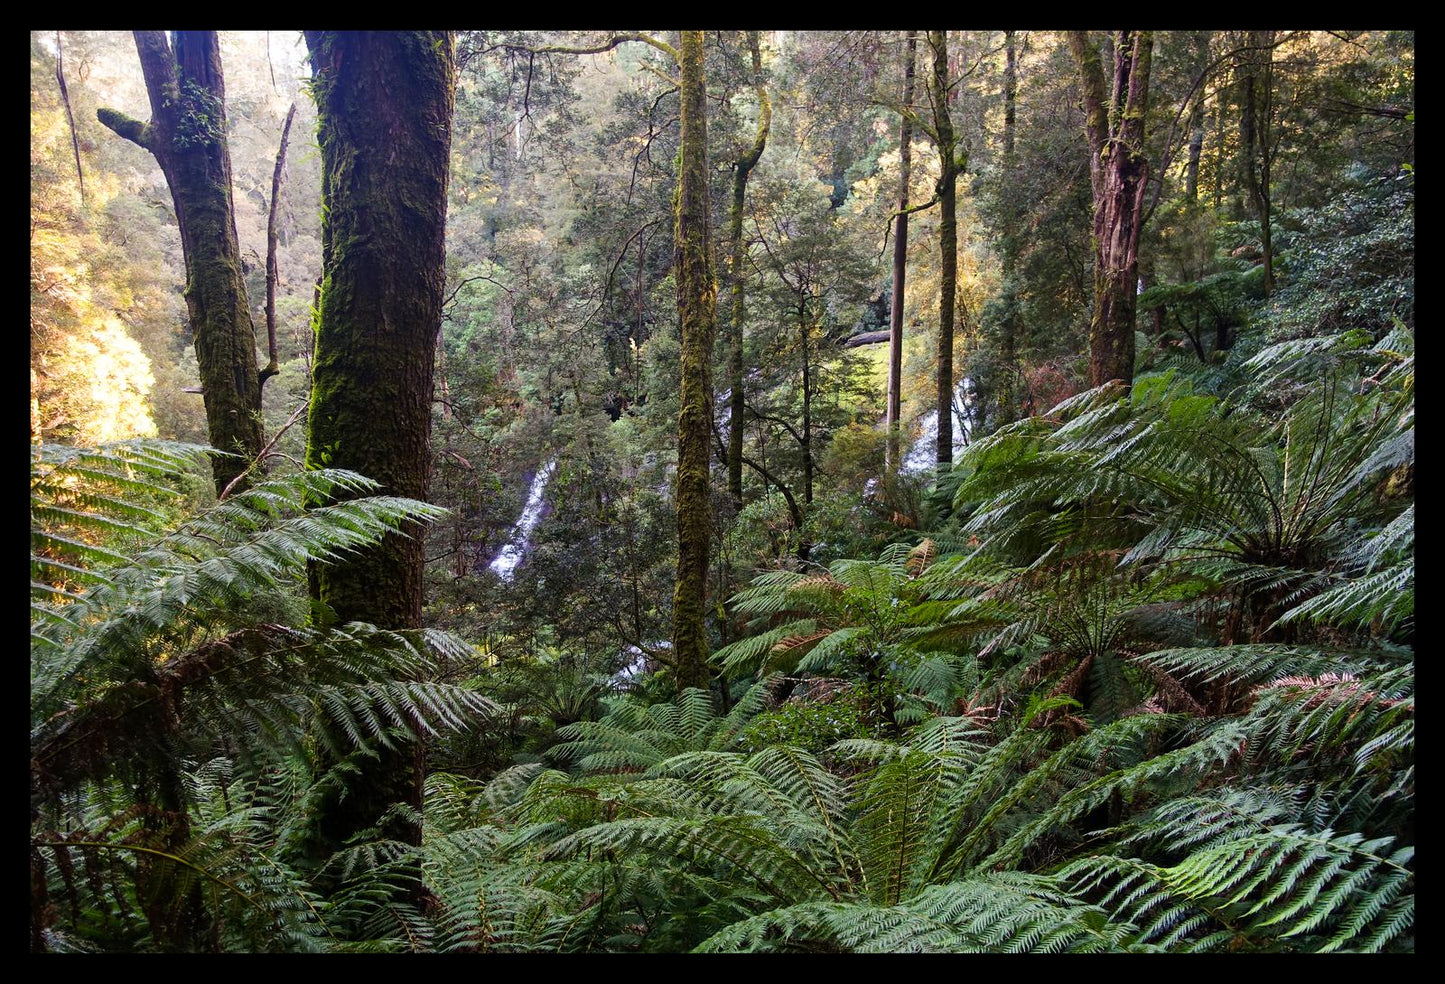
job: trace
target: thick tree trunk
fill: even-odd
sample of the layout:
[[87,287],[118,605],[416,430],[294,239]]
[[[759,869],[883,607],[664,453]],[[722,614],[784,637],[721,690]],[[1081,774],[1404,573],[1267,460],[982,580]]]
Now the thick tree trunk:
[[[425,499],[428,493],[430,429],[434,362],[444,296],[444,233],[455,72],[454,40],[450,32],[305,32],[311,54],[323,174],[323,281],[314,361],[307,466],[351,468],[381,483],[386,494]],[[312,591],[340,622],[363,619],[388,629],[422,626],[423,560],[421,529],[390,535],[373,548],[316,568]],[[391,805],[401,801],[420,808],[423,764],[420,744],[381,751],[381,760],[362,760],[363,774],[348,783],[345,798],[321,804],[317,828],[323,854],[376,822]],[[381,835],[420,844],[420,828],[407,820],[383,828]]]
[[716,287],[712,268],[709,209],[703,35],[699,30],[681,32],[680,61],[681,142],[679,183],[676,199],[675,258],[681,338],[681,379],[676,500],[679,546],[674,602],[673,649],[678,687],[708,687],[709,645],[704,624],[711,529],[709,475],[712,399],[710,359],[716,324]]
[[907,36],[907,44],[900,138],[900,172],[898,216],[896,225],[893,256],[890,319],[889,360],[886,419],[887,436],[886,451],[886,469],[890,475],[900,468],[901,384],[902,349],[904,340],[903,322],[906,281],[906,263],[911,172],[912,108],[914,93],[916,50],[916,32],[910,31]]
[[938,426],[936,458],[940,474],[951,468],[953,453],[953,343],[957,272],[956,179],[966,165],[966,159],[958,159],[957,140],[948,108],[950,86],[946,31],[929,32],[929,40],[934,55],[932,85],[935,131],[940,159],[938,194],[940,206],[940,314],[936,379]]
[[745,309],[745,254],[742,231],[746,190],[750,172],[757,164],[765,148],[770,128],[771,108],[762,74],[759,32],[751,30],[748,35],[759,108],[758,128],[753,146],[736,161],[729,228],[730,250],[730,274],[732,293],[732,313],[729,342],[729,373],[730,387],[728,465],[729,492],[735,509],[740,510],[743,504],[742,477],[745,397],[743,352]]
[[185,294],[194,339],[211,444],[234,457],[213,457],[213,475],[218,495],[233,483],[260,453],[265,443],[261,415],[261,382],[257,368],[254,327],[247,299],[232,206],[231,165],[226,137],[225,92],[217,37],[215,31],[177,31],[173,50],[162,31],[136,31],[135,38],[153,111],[147,125],[110,109],[98,110],[99,122],[154,154],[170,188],[181,236],[187,279]]
[[1070,31],[1068,41],[1079,68],[1090,153],[1090,167],[1093,195],[1094,307],[1089,336],[1090,386],[1098,386],[1115,379],[1131,385],[1135,352],[1134,325],[1138,279],[1138,249],[1148,172],[1143,143],[1153,36],[1148,32],[1120,31],[1113,44],[1114,66],[1112,98],[1106,108],[1100,55],[1083,31]]

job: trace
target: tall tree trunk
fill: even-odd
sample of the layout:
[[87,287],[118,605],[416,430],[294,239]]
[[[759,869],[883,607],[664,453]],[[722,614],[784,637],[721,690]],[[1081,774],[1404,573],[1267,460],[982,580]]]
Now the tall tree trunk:
[[1214,127],[1215,139],[1214,162],[1212,181],[1211,206],[1215,211],[1220,211],[1223,200],[1223,178],[1225,170],[1226,143],[1225,138],[1225,100],[1222,92],[1215,96],[1215,116]]
[[940,313],[936,378],[938,425],[936,460],[940,474],[951,468],[953,453],[953,343],[957,273],[956,178],[966,166],[966,156],[960,158],[956,135],[948,108],[950,85],[946,30],[929,32],[929,42],[933,52],[932,96],[935,133],[940,161],[938,192],[940,207]]
[[1239,57],[1241,124],[1241,155],[1244,183],[1260,227],[1264,274],[1265,295],[1272,294],[1274,283],[1271,224],[1272,214],[1271,185],[1273,101],[1273,47],[1275,35],[1274,30],[1254,30],[1247,34],[1250,49]]
[[296,105],[293,101],[285,118],[273,174],[271,199],[268,214],[267,239],[267,289],[265,313],[268,344],[268,363],[260,373],[260,384],[264,387],[265,380],[279,373],[278,352],[276,330],[275,297],[279,279],[277,218],[281,182],[284,170],[290,129],[294,118]]
[[[450,32],[305,32],[312,63],[323,174],[323,278],[313,372],[307,465],[353,469],[381,483],[386,494],[426,499],[430,472],[429,447],[434,362],[444,296],[444,231],[455,74],[454,38]],[[312,592],[341,622],[364,620],[386,628],[414,628],[422,625],[423,561],[421,529],[415,527],[387,537],[375,547],[317,567]],[[350,835],[374,825],[397,801],[421,807],[422,745],[399,743],[376,759],[359,760],[363,773],[348,782],[345,797],[320,804],[317,829],[323,854],[339,847]],[[420,827],[405,819],[385,825],[381,835],[420,844]]]
[[[999,425],[1013,422],[1017,406],[1016,385],[1018,374],[1018,341],[1022,332],[1021,313],[1016,280],[1019,249],[1017,222],[1015,209],[1006,209],[1002,228],[1001,272],[1006,302],[1000,337],[1000,368],[998,386]],[[1006,57],[1004,79],[1003,180],[1011,184],[1014,178],[1018,55],[1016,31],[1005,31]]]
[[745,197],[749,174],[758,162],[765,148],[770,128],[771,107],[763,81],[758,31],[749,31],[748,36],[759,109],[758,127],[753,144],[735,163],[733,194],[729,225],[732,308],[729,343],[730,415],[728,457],[728,474],[729,492],[735,509],[741,510],[743,503],[742,477],[745,397],[743,352],[745,309],[745,253],[742,234]]
[[77,174],[79,193],[82,208],[86,207],[86,197],[79,143],[63,67],[63,56],[61,32],[56,30],[56,77],[70,132]]
[[1083,31],[1070,31],[1069,42],[1080,73],[1090,154],[1090,171],[1093,196],[1094,282],[1094,306],[1090,329],[1090,386],[1098,386],[1115,379],[1131,385],[1135,352],[1134,327],[1138,277],[1138,249],[1148,168],[1143,149],[1153,34],[1141,31],[1119,31],[1112,47],[1114,62],[1112,97],[1106,106],[1100,54]]
[[906,282],[906,263],[911,173],[911,147],[913,131],[913,106],[917,38],[915,30],[907,33],[907,48],[900,134],[900,168],[898,216],[896,222],[892,271],[889,354],[886,421],[887,434],[886,453],[886,470],[890,475],[900,468],[901,384],[902,350],[904,339],[903,323]]
[[174,33],[174,50],[160,31],[134,31],[153,115],[145,125],[109,108],[97,112],[101,124],[151,152],[159,163],[171,192],[180,231],[187,279],[185,294],[201,379],[210,443],[233,456],[212,458],[213,476],[218,495],[243,473],[264,447],[260,381],[255,350],[255,332],[247,298],[232,205],[231,165],[226,137],[225,93],[217,35],[215,31],[179,31]]
[[711,529],[709,475],[712,399],[710,358],[716,326],[716,288],[711,259],[703,37],[702,31],[683,31],[679,50],[681,119],[680,175],[676,199],[675,258],[679,317],[681,332],[681,375],[676,502],[679,542],[674,601],[673,649],[678,687],[708,687],[709,645],[704,624]]
[[[1186,170],[1186,198],[1191,204],[1198,201],[1198,176],[1205,136],[1205,87],[1202,82],[1192,104],[1188,121],[1190,137]],[[1193,35],[1196,54],[1195,71],[1202,77],[1208,67],[1211,31],[1195,31]]]
[[813,499],[813,481],[814,467],[811,445],[812,370],[810,346],[811,326],[809,322],[806,293],[800,293],[798,314],[802,365],[802,422],[800,440],[803,456],[804,484],[804,504],[811,506]]

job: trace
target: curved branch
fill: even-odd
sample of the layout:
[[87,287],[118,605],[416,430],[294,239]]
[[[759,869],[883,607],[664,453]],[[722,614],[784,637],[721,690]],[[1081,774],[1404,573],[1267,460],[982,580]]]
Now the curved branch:
[[504,47],[536,54],[598,54],[607,52],[628,41],[634,41],[647,44],[668,55],[676,61],[680,61],[678,51],[672,46],[648,35],[638,33],[614,34],[599,46],[585,47],[551,45],[534,48],[521,45],[501,45]]

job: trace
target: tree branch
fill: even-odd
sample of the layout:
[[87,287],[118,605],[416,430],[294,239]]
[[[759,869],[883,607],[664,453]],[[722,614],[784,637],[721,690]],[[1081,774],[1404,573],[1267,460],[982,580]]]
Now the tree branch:
[[149,151],[153,151],[153,134],[150,126],[112,109],[101,108],[96,111],[100,123],[120,136]]
[[551,45],[534,48],[521,45],[502,44],[500,47],[523,51],[533,54],[575,54],[580,55],[605,53],[628,41],[634,41],[647,44],[668,55],[676,61],[680,61],[678,52],[673,46],[647,35],[637,33],[615,34],[602,44],[592,47],[582,47]]

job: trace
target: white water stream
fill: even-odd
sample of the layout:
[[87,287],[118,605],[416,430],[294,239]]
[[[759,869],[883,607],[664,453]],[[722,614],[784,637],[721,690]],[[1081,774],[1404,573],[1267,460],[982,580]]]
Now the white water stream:
[[[911,445],[900,466],[900,471],[905,474],[916,474],[935,468],[937,460],[938,412],[935,408],[925,416],[922,431],[918,439]],[[965,378],[959,384],[952,402],[954,453],[954,460],[967,445],[971,427],[968,409],[972,401],[973,388],[971,379]]]
[[537,471],[532,481],[527,501],[521,514],[513,526],[507,543],[489,565],[491,570],[505,581],[511,581],[515,570],[530,549],[530,537],[541,518],[544,506],[544,495],[546,487],[556,468],[557,463],[554,457]]

